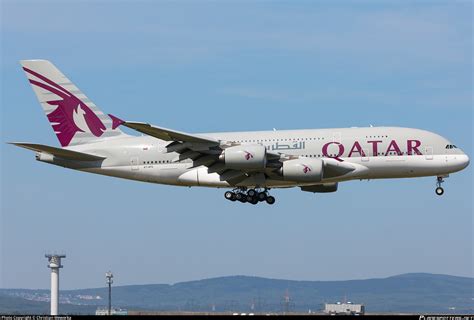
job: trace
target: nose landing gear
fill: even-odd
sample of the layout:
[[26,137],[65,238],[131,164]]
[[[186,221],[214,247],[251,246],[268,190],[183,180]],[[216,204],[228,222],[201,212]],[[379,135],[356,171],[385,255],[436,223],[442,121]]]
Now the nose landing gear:
[[234,202],[237,201],[244,203],[248,202],[254,205],[258,203],[258,202],[262,202],[266,201],[267,203],[271,205],[275,203],[275,198],[268,193],[268,189],[251,189],[247,190],[246,188],[242,187],[241,188],[237,188],[231,191],[227,191],[224,195],[226,199]]
[[441,185],[442,185],[443,181],[444,183],[443,177],[437,177],[437,184],[436,182],[437,188],[436,186],[435,193],[439,196],[440,196],[444,194],[444,190]]

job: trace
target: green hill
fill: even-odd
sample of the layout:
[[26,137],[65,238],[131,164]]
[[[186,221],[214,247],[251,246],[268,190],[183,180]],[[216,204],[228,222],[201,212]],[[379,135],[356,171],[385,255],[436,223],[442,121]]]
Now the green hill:
[[[0,295],[0,314],[7,314],[11,315],[18,314],[43,314],[47,315],[50,311],[50,306],[49,302],[35,301],[27,300],[23,298],[12,296],[2,293]],[[59,308],[62,314],[93,314],[96,308],[95,306],[87,305],[60,304]]]
[[[473,303],[474,278],[444,275],[413,273],[378,279],[339,281],[304,281],[282,280],[243,276],[233,276],[178,283],[173,285],[164,284],[119,286],[113,288],[113,306],[130,309],[198,311],[211,311],[214,305],[215,311],[250,311],[253,303],[253,311],[281,311],[283,307],[283,298],[287,289],[291,300],[290,307],[295,311],[321,310],[325,302],[343,301],[344,297],[353,302],[365,304],[367,312],[470,313],[474,312]],[[94,306],[106,306],[107,288],[103,288],[71,290],[61,291],[61,299],[71,305]],[[0,294],[19,297],[44,297],[49,292],[45,290],[0,289]],[[5,303],[0,303],[0,313],[10,312],[1,308]],[[31,305],[25,304],[25,308],[33,309]],[[20,303],[15,303],[19,308],[23,308]]]

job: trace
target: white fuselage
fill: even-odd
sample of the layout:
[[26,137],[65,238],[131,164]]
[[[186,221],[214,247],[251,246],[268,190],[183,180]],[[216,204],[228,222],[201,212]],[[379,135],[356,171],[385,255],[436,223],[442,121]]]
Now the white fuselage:
[[[456,148],[446,139],[436,134],[423,130],[393,127],[372,127],[368,128],[353,128],[273,131],[214,133],[202,134],[208,137],[244,144],[260,144],[265,146],[269,152],[278,153],[294,156],[324,159],[333,163],[349,163],[357,169],[344,175],[335,177],[324,177],[318,184],[330,183],[358,179],[405,178],[427,176],[444,176],[463,169],[469,164],[469,158],[460,149]],[[55,158],[38,156],[39,160],[79,170],[111,176],[154,183],[184,186],[231,187],[227,181],[220,179],[219,173],[209,173],[206,166],[193,167],[193,161],[189,159],[179,161],[179,153],[168,153],[165,146],[170,143],[150,136],[133,137],[127,136],[122,138],[111,139],[99,142],[68,147],[67,149],[105,157],[104,161],[87,163],[61,160]],[[256,186],[272,188],[310,185],[318,183],[291,181],[275,178],[267,178],[262,175],[250,176],[235,186],[252,187]]]

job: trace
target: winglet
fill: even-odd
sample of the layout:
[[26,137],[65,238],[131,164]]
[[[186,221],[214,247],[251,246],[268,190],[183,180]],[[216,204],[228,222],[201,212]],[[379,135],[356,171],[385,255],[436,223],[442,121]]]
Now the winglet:
[[120,119],[119,118],[112,115],[113,114],[108,114],[109,116],[112,120],[112,129],[114,129],[118,127],[124,123],[125,123],[125,121]]

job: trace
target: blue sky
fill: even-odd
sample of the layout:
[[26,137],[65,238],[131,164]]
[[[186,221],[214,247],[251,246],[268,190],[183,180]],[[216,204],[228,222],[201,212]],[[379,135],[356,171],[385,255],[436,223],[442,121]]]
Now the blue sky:
[[18,64],[18,59],[50,59],[106,113],[190,132],[346,127],[350,126],[391,125],[427,129],[447,137],[472,157],[473,98],[472,93],[472,3],[468,1],[331,1],[227,2],[93,1],[61,2],[5,0],[1,2],[1,133],[1,254],[0,287],[49,288],[49,273],[43,253],[56,249],[67,253],[61,277],[62,289],[104,286],[104,272],[110,269],[116,273],[116,284],[167,283],[236,274],[307,280],[335,280],[380,277],[409,272],[426,272],[473,276],[472,166],[446,180],[444,197],[434,195],[435,178],[350,182],[341,184],[338,193],[314,195],[296,189],[276,190],[277,204],[252,206],[230,203],[223,198],[223,190],[161,186],[75,172],[35,161],[34,154],[5,144],[9,140],[59,145]]

